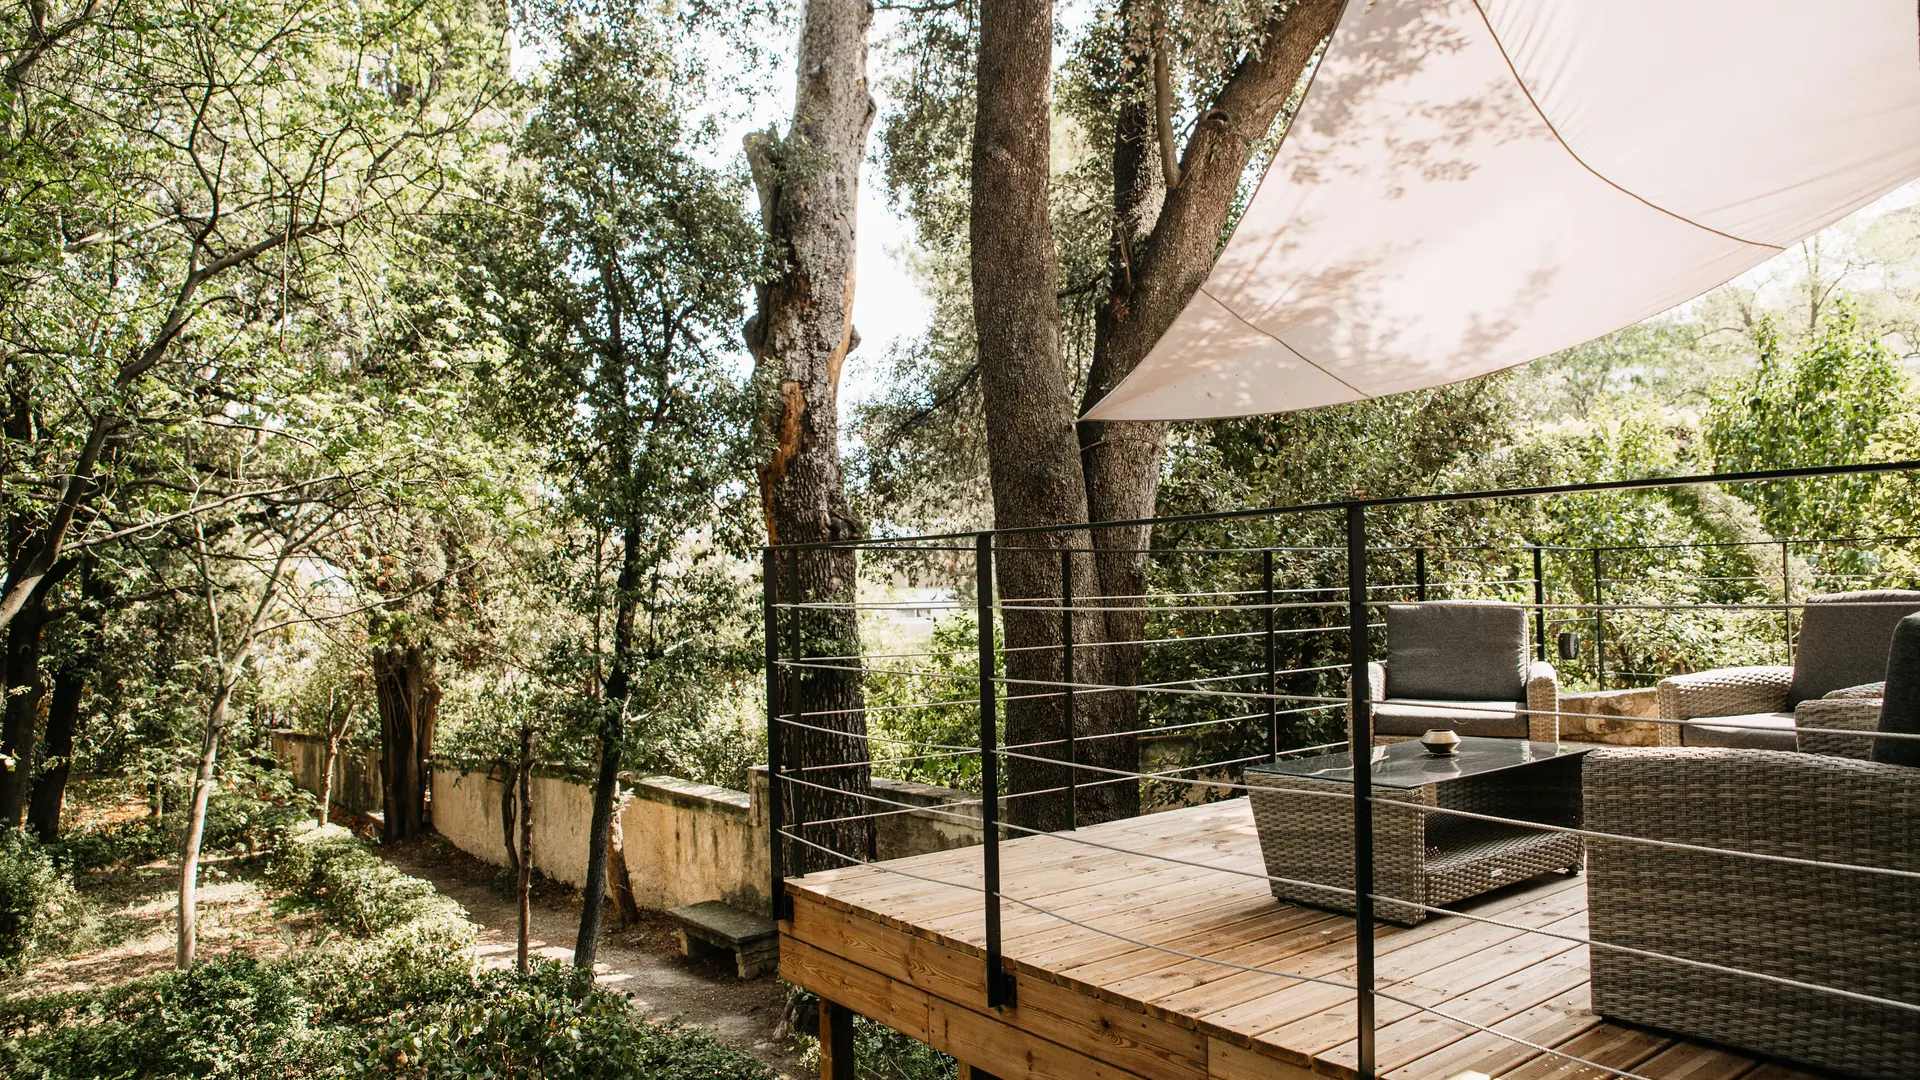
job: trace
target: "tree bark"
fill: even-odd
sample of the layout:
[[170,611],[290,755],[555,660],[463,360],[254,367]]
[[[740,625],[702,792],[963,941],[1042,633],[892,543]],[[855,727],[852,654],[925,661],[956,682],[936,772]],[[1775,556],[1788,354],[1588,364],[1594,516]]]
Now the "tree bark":
[[[759,380],[771,392],[761,418],[774,449],[758,470],[769,544],[808,543],[856,538],[864,532],[847,499],[839,457],[838,385],[844,359],[859,340],[851,322],[859,173],[875,108],[866,81],[867,37],[872,17],[872,0],[808,0],[799,44],[797,92],[792,123],[784,139],[772,131],[749,136],[747,148],[770,246],[785,264],[781,276],[759,288],[757,312],[745,330]],[[782,784],[787,821],[839,819],[872,812],[864,797],[871,789],[863,690],[858,672],[783,669],[772,705],[805,714],[803,727],[783,728],[785,761],[811,768],[804,778],[832,790]],[[779,603],[853,601],[858,564],[851,549],[825,549],[784,556],[776,589]],[[872,823],[858,820],[804,830],[806,839],[846,858],[799,844],[790,845],[785,863],[795,875],[865,857],[872,851]],[[797,633],[815,655],[859,655],[859,632],[853,610],[787,609],[788,623],[767,632]]]
[[424,833],[434,727],[441,693],[431,653],[426,646],[417,644],[374,650],[373,659],[374,686],[382,725],[383,839],[388,842],[415,839]]
[[196,769],[186,834],[183,842],[178,900],[178,923],[176,945],[176,967],[180,970],[190,969],[194,963],[197,941],[197,871],[216,762],[228,719],[229,704],[236,681],[225,668],[210,704],[201,753]]
[[607,891],[608,863],[619,771],[623,755],[624,715],[631,695],[636,644],[641,570],[640,526],[630,519],[623,530],[621,567],[616,580],[614,654],[602,700],[599,756],[590,824],[588,856],[580,922],[573,958],[576,973],[584,980],[591,980]]
[[517,942],[516,965],[519,972],[524,975],[530,971],[531,896],[533,865],[532,840],[532,791],[533,745],[534,735],[531,725],[523,722],[520,734],[520,752],[515,773],[519,794],[518,816],[520,824],[520,846],[516,861],[518,873],[517,898]]
[[[1097,315],[1094,357],[1081,407],[1091,408],[1132,371],[1170,327],[1210,273],[1243,176],[1257,146],[1273,126],[1319,46],[1335,27],[1343,0],[1299,0],[1265,24],[1259,49],[1245,57],[1212,101],[1190,137],[1174,173],[1181,179],[1167,192],[1149,229],[1144,227],[1139,184],[1127,182],[1140,170],[1142,107],[1121,113],[1115,140],[1115,216],[1122,226],[1141,231],[1145,237],[1110,259],[1109,288]],[[1169,425],[1160,422],[1082,423],[1079,427],[1092,521],[1134,520],[1153,516]],[[1140,526],[1097,531],[1102,589],[1112,596],[1134,596],[1143,593],[1150,528]],[[1142,613],[1109,613],[1111,641],[1138,639]]]
[[0,777],[0,825],[10,830],[20,826],[31,786],[31,771],[47,689],[40,668],[44,625],[47,621],[43,592],[36,590],[5,632],[5,701],[0,710],[0,755],[4,755]]
[[45,734],[44,767],[34,779],[28,812],[28,824],[43,843],[52,843],[58,836],[66,786],[69,779],[75,734],[82,700],[92,665],[88,657],[76,657],[63,664],[54,672]]
[[[996,527],[1073,526],[1087,521],[1088,503],[1061,344],[1057,263],[1049,219],[1052,23],[1051,0],[982,0],[971,199],[972,286]],[[1061,548],[1090,549],[1085,529],[1062,529],[1003,538],[996,564],[1004,627],[1005,669],[1017,700],[1006,703],[1006,743],[1048,743],[1030,756],[1064,758],[1064,716],[1058,696],[1024,697],[1061,677],[1062,632],[1057,600],[1062,586]],[[1086,788],[1079,799],[1082,822],[1128,816],[1138,810],[1137,785],[1126,781]],[[1031,828],[1056,829],[1068,825],[1063,794],[1032,795],[1011,799],[1008,819]],[[1051,763],[1010,757],[1006,766],[1009,789],[1015,793],[1048,791],[1064,784],[1067,770]],[[1131,736],[1087,741],[1078,755],[1084,764],[1131,770],[1138,755]],[[1082,736],[1115,732],[1109,694],[1086,698],[1078,712]],[[1075,555],[1070,563],[1073,592],[1083,603],[1100,593],[1091,556]],[[1105,677],[1104,649],[1076,649],[1076,681],[1095,682]],[[1075,620],[1080,644],[1098,640],[1091,619]]]
[[608,855],[609,861],[609,889],[620,926],[631,926],[638,922],[640,913],[633,892],[624,846],[623,814],[625,801],[616,787],[615,808],[610,822]]
[[339,747],[349,730],[356,706],[350,699],[337,721],[329,714],[323,768],[322,789],[318,811],[318,825],[325,826],[329,821],[334,789],[334,771],[338,758]]
[[518,797],[519,765],[517,761],[511,765],[502,761],[500,811],[504,849],[509,870],[518,877],[521,867],[517,849],[516,828],[518,821],[517,801]]

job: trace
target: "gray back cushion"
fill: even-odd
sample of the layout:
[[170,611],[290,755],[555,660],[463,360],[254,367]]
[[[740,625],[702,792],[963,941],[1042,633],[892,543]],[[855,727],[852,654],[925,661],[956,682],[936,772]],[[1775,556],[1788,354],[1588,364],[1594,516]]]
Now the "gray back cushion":
[[1443,601],[1406,605],[1388,605],[1386,616],[1388,651],[1387,666],[1387,697],[1451,700],[1524,700],[1527,659],[1526,609],[1514,604],[1472,601]]
[[1880,590],[1810,596],[1804,607],[1789,695],[1789,708],[1836,690],[1886,679],[1886,663],[1894,627],[1906,616],[1920,611],[1920,591]]
[[[1910,615],[1900,620],[1894,631],[1886,669],[1886,688],[1879,724],[1879,731],[1920,735],[1920,615]],[[1878,739],[1874,741],[1872,757],[1875,761],[1920,768],[1920,739]]]

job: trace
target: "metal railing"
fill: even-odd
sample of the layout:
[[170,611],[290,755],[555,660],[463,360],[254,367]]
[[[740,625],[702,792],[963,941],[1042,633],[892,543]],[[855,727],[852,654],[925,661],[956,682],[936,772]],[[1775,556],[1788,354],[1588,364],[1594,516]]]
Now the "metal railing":
[[[1518,590],[1529,613],[1535,656],[1548,660],[1549,626],[1592,626],[1594,684],[1607,689],[1607,621],[1628,612],[1718,611],[1780,612],[1783,653],[1791,664],[1796,600],[1792,559],[1796,548],[1914,542],[1913,536],[1766,539],[1655,545],[1475,545],[1472,550],[1521,554],[1522,575],[1434,582],[1429,569],[1436,548],[1369,545],[1372,517],[1404,507],[1915,471],[1918,461],[1356,500],[1190,515],[1116,524],[1199,524],[1323,515],[1338,517],[1345,547],[1301,545],[1177,549],[1177,554],[1255,556],[1254,580],[1244,589],[1076,597],[1075,581],[1098,525],[1039,526],[964,534],[791,545],[764,549],[771,887],[776,918],[793,914],[785,883],[795,853],[804,872],[810,864],[872,862],[871,821],[888,815],[917,813],[977,824],[983,846],[979,883],[944,881],[879,864],[890,872],[981,893],[985,935],[985,994],[989,1009],[1015,1006],[1017,989],[1003,953],[1002,906],[1009,903],[1118,940],[1132,939],[1003,891],[1000,847],[1006,835],[1048,833],[1098,848],[1109,846],[1072,835],[1081,823],[1081,794],[1091,788],[1155,781],[1238,795],[1253,791],[1232,772],[1246,763],[1330,750],[1342,743],[1288,748],[1282,719],[1346,710],[1352,777],[1352,800],[1353,888],[1299,882],[1352,897],[1355,978],[1352,983],[1207,957],[1138,940],[1133,943],[1192,960],[1341,987],[1355,994],[1357,1073],[1375,1076],[1376,999],[1385,999],[1615,1076],[1636,1076],[1383,991],[1376,984],[1376,900],[1411,901],[1376,895],[1373,757],[1371,680],[1351,677],[1345,692],[1329,693],[1324,681],[1367,670],[1374,659],[1375,610],[1389,602],[1428,601],[1441,589]],[[951,657],[938,651],[875,656],[809,647],[805,613],[862,610],[854,597],[813,599],[802,593],[802,560],[849,546],[909,553],[973,554],[974,673],[868,666],[868,659]],[[1647,583],[1607,574],[1630,553],[1777,547],[1779,600],[1704,604],[1641,602],[1621,587]],[[977,741],[971,746],[874,734],[865,727],[865,708],[806,709],[802,678],[828,672],[975,684],[971,696],[945,695],[888,709],[977,709]],[[1156,682],[1118,683],[1077,677],[1081,650],[1223,642],[1256,642],[1262,660],[1257,670]],[[1258,753],[1153,772],[1107,767],[1082,758],[1087,741],[1258,723]],[[949,759],[976,756],[980,793],[927,807],[888,800],[846,782],[846,773],[884,762]],[[1081,734],[1079,718],[1088,695],[1186,697],[1231,704],[1229,717]],[[1084,641],[1075,616],[1110,612],[1161,614],[1259,616],[1255,630]],[[1555,829],[1588,839],[1698,850],[1702,853],[1817,866],[1834,871],[1920,879],[1915,871],[1683,844],[1431,806],[1420,811],[1518,828]],[[997,560],[1014,552],[1058,557],[1058,584],[1045,596],[1003,595]],[[1289,631],[1347,635],[1345,662],[1294,669],[1278,664],[1278,641]],[[1059,737],[1000,745],[1000,707],[1042,702],[1060,707]],[[1666,960],[1920,1014],[1919,1004],[1655,952]],[[1331,556],[1344,563],[1344,582],[1283,589],[1277,556]],[[1062,794],[1067,813],[1062,830],[1037,829],[1003,821],[1003,802]],[[864,761],[811,764],[797,758],[802,731],[849,739],[869,747]],[[1002,761],[1042,765],[1065,772],[1060,786],[1003,793]],[[1009,616],[1053,616],[1057,643],[1019,644],[995,630]],[[866,857],[808,837],[809,831],[863,819],[869,823]],[[807,821],[808,793],[825,793],[883,809]],[[1548,558],[1586,563],[1574,603],[1557,602]],[[1050,678],[999,673],[1003,659],[1056,653]],[[1280,613],[1343,610],[1344,624],[1280,627]],[[1379,559],[1411,557],[1412,581],[1375,581]],[[1428,912],[1506,927],[1512,924],[1449,908],[1412,904]],[[1515,925],[1597,949],[1648,950]],[[1318,692],[1283,691],[1283,679],[1307,675]],[[884,759],[870,751],[874,742],[905,745],[907,753]],[[1901,734],[1831,729],[1839,737],[1899,739]],[[1289,883],[1271,875],[1208,865],[1209,869]],[[1561,711],[1560,718],[1618,719],[1611,715]],[[1186,775],[1226,769],[1221,779]],[[1649,724],[1686,723],[1663,718],[1639,718]],[[1146,856],[1178,864],[1176,855]]]

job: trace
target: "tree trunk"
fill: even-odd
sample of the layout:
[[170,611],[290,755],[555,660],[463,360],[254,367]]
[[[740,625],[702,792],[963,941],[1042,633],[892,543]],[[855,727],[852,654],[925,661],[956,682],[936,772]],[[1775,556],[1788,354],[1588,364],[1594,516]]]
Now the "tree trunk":
[[621,567],[616,580],[614,654],[602,701],[599,761],[594,789],[586,876],[583,888],[582,913],[572,962],[581,980],[590,980],[595,961],[602,915],[607,895],[608,857],[624,734],[624,715],[632,690],[641,568],[639,524],[630,520],[623,531]]
[[374,683],[382,727],[383,839],[388,842],[415,839],[424,833],[434,726],[440,697],[433,659],[424,645],[376,649],[373,654]]
[[504,848],[509,870],[517,876],[520,870],[520,858],[517,852],[516,828],[518,816],[517,809],[517,786],[519,778],[519,765],[517,761],[510,766],[506,762],[502,762],[500,810]]
[[75,732],[91,663],[90,657],[82,655],[62,664],[54,673],[45,734],[44,766],[33,782],[28,815],[29,825],[41,842],[52,843],[58,836],[66,786],[70,774]]
[[338,761],[339,747],[351,728],[353,717],[357,708],[356,702],[350,696],[338,720],[334,720],[330,712],[328,719],[326,751],[323,772],[323,786],[319,810],[319,824],[324,826],[329,822],[334,788],[334,770]]
[[21,824],[31,786],[31,772],[46,690],[40,669],[45,612],[44,593],[35,592],[5,632],[5,699],[0,722],[0,768],[0,825],[11,831]]
[[[996,525],[1009,527],[1139,519],[1154,514],[1167,425],[1141,423],[1075,425],[1059,341],[1057,269],[1049,226],[1051,7],[1045,0],[982,0],[971,222],[973,285]],[[1113,165],[1115,222],[1108,288],[1096,321],[1096,349],[1083,407],[1093,405],[1140,362],[1209,273],[1244,170],[1338,16],[1340,0],[1302,0],[1268,21],[1260,48],[1249,52],[1204,112],[1179,161],[1159,169],[1150,85],[1117,110]],[[1096,547],[1096,559],[1072,563],[1072,588],[1083,604],[1111,609],[1075,619],[1076,633],[1104,646],[1076,651],[1076,681],[1129,685],[1139,682],[1145,608],[1147,526],[1009,537],[1003,548]],[[1005,643],[1013,686],[1059,678],[1060,633],[1057,610],[1006,616]],[[1004,550],[999,560],[1000,596],[1044,609],[1062,585],[1058,552]],[[1079,703],[1082,737],[1139,728],[1134,694],[1104,694]],[[1007,703],[1008,742],[1058,739],[1063,724],[1052,698]],[[1081,793],[1082,822],[1137,813],[1136,785],[1104,784]],[[1138,771],[1137,743],[1124,736],[1081,743],[1081,761],[1110,769]],[[1053,795],[1013,799],[1008,817],[1031,828],[1064,825],[1064,801]],[[1047,763],[1008,761],[1009,788],[1016,793],[1059,787],[1064,771]],[[1113,66],[1150,79],[1153,57]],[[1155,174],[1177,182],[1166,191]]]
[[[1146,150],[1144,105],[1120,110],[1114,143],[1115,213],[1122,235],[1110,260],[1109,288],[1096,317],[1095,351],[1081,408],[1090,408],[1136,368],[1193,297],[1210,272],[1251,155],[1285,107],[1320,43],[1334,30],[1343,0],[1299,0],[1266,23],[1259,49],[1242,60],[1198,123],[1174,172],[1180,180],[1159,203],[1157,214],[1138,180]],[[1085,423],[1078,425],[1092,522],[1134,520],[1153,516],[1169,425],[1161,422]],[[1145,593],[1148,526],[1096,530],[1101,586],[1106,595],[1132,597]],[[1106,613],[1108,640],[1122,642],[1141,639],[1145,610],[1122,602],[1124,610]],[[1113,649],[1116,679],[1137,682],[1141,654],[1138,646]]]
[[[838,386],[843,360],[859,339],[852,325],[858,181],[874,110],[866,81],[867,36],[872,16],[872,0],[808,0],[799,44],[797,92],[792,124],[784,139],[772,131],[748,137],[747,148],[771,249],[785,262],[782,275],[759,289],[758,308],[745,333],[760,380],[771,392],[761,419],[773,442],[773,454],[758,470],[769,544],[804,543],[855,538],[864,532],[847,499],[839,458]],[[785,669],[775,689],[776,704],[803,714],[811,730],[789,725],[782,732],[785,761],[812,768],[806,779],[834,790],[782,785],[787,821],[839,819],[872,812],[864,797],[871,789],[863,690],[858,672]],[[827,549],[782,559],[776,598],[782,603],[852,601],[856,591],[857,562],[851,549]],[[866,857],[873,847],[871,822],[853,820],[805,831],[806,839],[831,851],[790,844],[785,863],[794,875]],[[786,609],[789,622],[768,632],[794,633],[817,655],[858,655],[860,651],[857,619],[851,610]]]
[[518,876],[517,899],[517,969],[522,975],[530,971],[531,895],[533,864],[532,841],[532,797],[531,776],[533,764],[533,731],[531,725],[523,723],[520,734],[520,752],[515,773],[519,794],[518,816],[520,824],[520,843],[517,861]]
[[[1051,0],[982,0],[974,142],[972,153],[972,284],[996,526],[1075,525],[1087,521],[1087,498],[1060,339],[1056,259],[1049,218],[1052,22]],[[1057,600],[1062,584],[1060,548],[1089,549],[1085,530],[1063,530],[1006,537],[997,556],[998,593],[1004,605],[1005,668],[1016,697],[1060,679],[1062,634]],[[1034,757],[1063,757],[1063,714],[1058,695],[1007,702],[1006,742],[1050,744]],[[1090,787],[1079,797],[1083,822],[1130,815],[1138,809],[1137,785],[1125,782]],[[1008,819],[1032,828],[1055,829],[1067,825],[1065,796],[1051,793],[1010,800]],[[1010,791],[1035,792],[1059,788],[1067,778],[1064,767],[1012,757],[1006,767]],[[1085,744],[1079,757],[1087,764],[1130,770],[1138,759],[1133,738],[1100,738]],[[1082,734],[1111,733],[1113,710],[1102,695],[1085,699],[1079,712]],[[1073,593],[1083,601],[1100,593],[1091,557],[1075,556],[1071,562]],[[1076,650],[1076,682],[1103,679],[1103,649]]]
[[182,850],[178,908],[176,967],[182,971],[191,968],[195,959],[197,920],[196,896],[198,864],[217,757],[227,722],[231,697],[236,681],[229,670],[221,670],[221,680],[210,704],[200,757],[196,771],[187,828]]
[[624,846],[623,816],[625,801],[616,787],[615,809],[610,821],[609,842],[609,873],[610,891],[620,926],[631,926],[638,922],[640,914],[634,896]]

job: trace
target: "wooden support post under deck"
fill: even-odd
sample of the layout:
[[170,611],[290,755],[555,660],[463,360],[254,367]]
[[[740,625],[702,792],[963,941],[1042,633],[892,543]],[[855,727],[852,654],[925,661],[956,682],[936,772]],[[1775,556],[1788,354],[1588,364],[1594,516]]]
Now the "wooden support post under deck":
[[819,1036],[819,1063],[821,1080],[854,1080],[856,1075],[853,1027],[853,1012],[822,997],[820,1001]]
[[992,1074],[962,1062],[959,1062],[958,1080],[1000,1080]]

